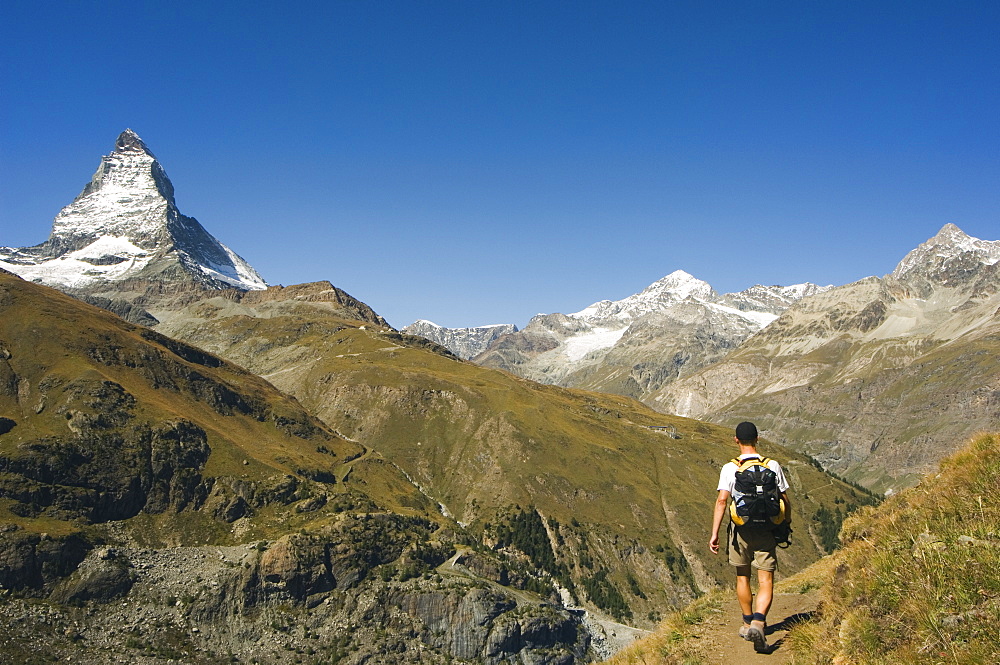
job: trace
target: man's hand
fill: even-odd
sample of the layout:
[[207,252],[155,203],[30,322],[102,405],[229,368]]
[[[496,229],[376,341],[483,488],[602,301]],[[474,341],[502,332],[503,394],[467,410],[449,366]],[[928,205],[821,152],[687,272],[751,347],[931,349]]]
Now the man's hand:
[[730,496],[730,492],[726,490],[720,490],[714,505],[712,526],[709,546],[712,552],[717,554],[719,551],[719,533],[725,512],[726,513]]

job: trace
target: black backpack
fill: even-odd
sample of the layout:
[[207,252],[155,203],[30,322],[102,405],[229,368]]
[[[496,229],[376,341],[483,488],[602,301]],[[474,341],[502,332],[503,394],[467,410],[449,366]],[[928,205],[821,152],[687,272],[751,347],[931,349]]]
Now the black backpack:
[[751,457],[743,460],[731,460],[738,466],[733,494],[733,500],[730,505],[730,515],[733,522],[738,525],[746,524],[772,527],[786,521],[785,506],[777,486],[777,474],[767,466],[769,458]]

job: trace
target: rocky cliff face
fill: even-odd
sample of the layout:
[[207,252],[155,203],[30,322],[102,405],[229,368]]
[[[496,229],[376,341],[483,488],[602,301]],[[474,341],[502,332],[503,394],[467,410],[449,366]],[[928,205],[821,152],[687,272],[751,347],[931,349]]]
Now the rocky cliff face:
[[671,382],[718,359],[774,320],[777,315],[799,299],[825,290],[811,283],[789,287],[754,286],[744,292],[718,295],[708,283],[677,270],[638,293],[619,301],[602,301],[574,314],[537,315],[522,331],[502,337],[473,360],[484,366],[507,370],[536,381],[615,393],[642,399]]
[[173,186],[162,167],[141,139],[131,130],[125,130],[117,139],[114,150],[103,158],[96,172],[80,194],[56,216],[49,239],[39,245],[23,248],[0,248],[0,267],[30,280],[79,294],[134,302],[152,294],[179,294],[189,290],[233,288],[243,290],[265,289],[266,283],[247,262],[208,233],[196,219],[180,214],[175,202]]
[[880,490],[902,487],[935,468],[938,461],[974,432],[993,426],[1000,415],[1000,365],[997,354],[1000,337],[1000,243],[972,239],[950,224],[907,255],[889,276],[862,280],[801,301],[723,360],[654,393],[650,402],[665,411],[725,422],[753,419],[773,438],[812,454],[829,468]]
[[496,340],[505,335],[517,332],[517,327],[512,324],[503,324],[463,328],[446,328],[425,320],[419,320],[403,328],[402,332],[412,335],[418,335],[443,346],[459,357],[467,360],[482,353]]
[[[39,657],[90,664],[141,662],[148,657],[201,663],[234,662],[302,663],[303,658],[352,664],[469,661],[493,665],[515,661],[548,664],[590,661],[590,640],[580,614],[516,597],[508,589],[470,576],[436,555],[416,548],[413,541],[426,542],[432,535],[425,524],[388,514],[345,518],[324,531],[241,545],[156,548],[132,545],[101,546],[82,556],[47,588],[49,602],[42,604],[6,590],[0,600],[0,642],[7,662],[26,662]],[[0,534],[0,548],[7,553],[17,533]],[[49,540],[42,536],[32,543],[38,551]],[[372,538],[385,547],[374,550]],[[70,551],[59,561],[69,564]]]

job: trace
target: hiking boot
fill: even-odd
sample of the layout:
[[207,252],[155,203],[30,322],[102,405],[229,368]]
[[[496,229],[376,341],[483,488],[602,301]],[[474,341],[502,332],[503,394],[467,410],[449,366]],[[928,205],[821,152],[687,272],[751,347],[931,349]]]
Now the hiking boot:
[[755,652],[760,653],[767,653],[768,646],[765,634],[766,627],[763,621],[753,621],[747,630],[747,635],[745,639],[753,642],[754,646]]
[[749,640],[748,633],[750,626],[747,624],[743,624],[740,628],[738,633],[740,638],[745,640]]

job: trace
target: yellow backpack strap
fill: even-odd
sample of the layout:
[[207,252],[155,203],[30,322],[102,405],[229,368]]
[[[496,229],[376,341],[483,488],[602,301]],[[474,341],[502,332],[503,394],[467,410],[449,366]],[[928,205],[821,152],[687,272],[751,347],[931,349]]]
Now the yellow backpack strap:
[[[780,524],[791,518],[786,511],[786,505],[784,499],[780,499],[780,511],[778,515],[770,518],[773,524]],[[769,458],[762,458],[762,462],[766,467],[771,460],[770,458]]]
[[730,460],[737,465],[737,473],[743,471],[747,468],[754,465],[763,464],[766,466],[766,458],[752,457],[741,461],[736,459]]
[[[744,524],[743,518],[738,515],[735,508],[735,501],[731,498],[729,506],[729,512],[731,521],[735,524],[740,525]],[[737,474],[742,468],[742,464],[738,459],[734,458],[729,461],[737,466]]]

